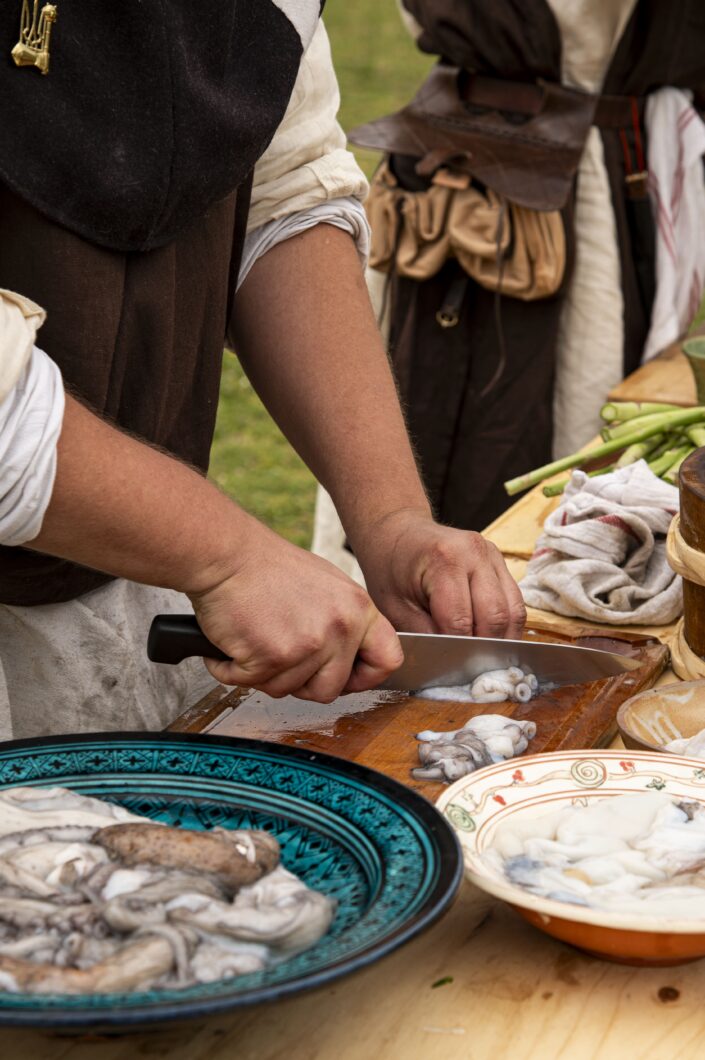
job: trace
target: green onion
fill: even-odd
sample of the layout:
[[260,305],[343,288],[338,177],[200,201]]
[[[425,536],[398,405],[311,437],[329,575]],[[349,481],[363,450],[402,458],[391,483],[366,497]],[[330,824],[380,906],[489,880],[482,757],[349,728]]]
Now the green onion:
[[669,433],[661,443],[659,443],[649,455],[649,462],[652,462],[661,457],[668,449],[673,448],[679,444],[681,444],[674,440],[675,435]]
[[695,447],[699,448],[705,446],[705,425],[696,424],[686,428],[686,435]]
[[654,460],[649,462],[648,466],[654,474],[660,477],[666,472],[670,470],[675,463],[685,458],[692,450],[690,444],[676,448],[669,448],[661,455]]
[[583,465],[612,454],[635,443],[645,441],[655,434],[673,427],[685,426],[705,420],[705,407],[699,406],[693,408],[663,413],[657,416],[644,417],[644,421],[649,420],[659,420],[658,425],[652,423],[639,425],[639,419],[631,423],[632,433],[620,438],[613,438],[591,449],[572,454],[526,473],[504,483],[505,490],[510,496],[530,488],[559,472]]
[[663,475],[663,479],[671,484],[675,485],[679,485],[679,474],[680,468],[683,462],[691,453],[695,451],[694,447],[690,446],[690,447],[685,448],[685,452],[679,457]]
[[[675,416],[684,411],[696,411],[681,409],[675,412],[663,412],[637,418],[620,423],[613,427],[603,428],[601,432],[602,438],[606,441],[625,437],[640,428],[653,427],[653,433],[667,427],[668,423],[668,417]],[[692,422],[705,419],[705,409],[697,417]]]
[[[557,496],[563,493],[566,486],[570,480],[570,476],[566,478],[544,486],[542,490],[543,494],[547,497]],[[588,477],[598,477],[614,470],[617,465],[613,464],[598,469],[587,472]]]
[[615,468],[620,468],[634,463],[650,454],[660,446],[663,440],[663,434],[657,434],[643,442],[635,443],[627,448],[615,463]]
[[612,402],[604,405],[601,410],[600,416],[606,423],[623,422],[650,414],[675,410],[682,406],[650,402]]

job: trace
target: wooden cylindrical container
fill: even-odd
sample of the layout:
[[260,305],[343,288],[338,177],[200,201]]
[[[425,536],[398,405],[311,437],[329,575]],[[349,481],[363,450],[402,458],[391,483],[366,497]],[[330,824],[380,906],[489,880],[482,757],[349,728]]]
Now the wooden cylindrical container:
[[[705,448],[700,448],[690,455],[682,464],[680,470],[680,531],[684,542],[705,555]],[[693,652],[705,659],[705,587],[683,578],[684,608],[684,623],[683,630],[686,642]]]

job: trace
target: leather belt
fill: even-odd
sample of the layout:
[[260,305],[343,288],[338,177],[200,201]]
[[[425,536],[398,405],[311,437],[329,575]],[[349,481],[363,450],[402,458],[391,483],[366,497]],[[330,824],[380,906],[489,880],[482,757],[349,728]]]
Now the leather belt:
[[[477,106],[494,110],[534,116],[540,113],[544,104],[545,94],[541,82],[535,83],[511,81],[479,74],[461,74],[460,94],[465,101]],[[641,120],[645,101],[643,97],[600,95],[598,100],[593,123],[602,128],[631,128],[634,121],[634,103]]]

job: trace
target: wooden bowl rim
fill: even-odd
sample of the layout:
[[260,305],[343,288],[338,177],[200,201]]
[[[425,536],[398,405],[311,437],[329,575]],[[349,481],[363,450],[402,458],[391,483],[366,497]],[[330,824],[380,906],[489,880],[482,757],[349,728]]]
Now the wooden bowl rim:
[[[661,694],[665,693],[682,691],[692,686],[702,686],[705,692],[705,678],[691,681],[679,681],[668,684],[642,690],[623,702],[618,709],[616,719],[617,725],[620,735],[625,742],[626,746],[633,748],[635,744],[639,749],[661,753],[672,754],[678,753],[667,749],[664,745],[651,742],[636,734],[627,722],[632,707],[637,701],[651,697],[657,697]],[[627,744],[625,737],[635,742],[631,744]]]

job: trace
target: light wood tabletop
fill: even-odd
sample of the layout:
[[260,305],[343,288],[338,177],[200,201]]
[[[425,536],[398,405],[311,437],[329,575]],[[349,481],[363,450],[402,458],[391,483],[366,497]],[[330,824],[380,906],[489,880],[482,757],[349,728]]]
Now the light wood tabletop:
[[695,383],[685,355],[682,351],[679,341],[639,368],[610,391],[609,399],[624,401],[656,401],[685,406],[697,404]]
[[[358,974],[297,998],[184,1027],[103,1040],[51,1037],[32,1032],[0,1031],[0,1055],[8,1060],[127,1060],[167,1056],[172,1060],[382,1060],[483,1060],[508,1057],[530,1060],[617,1058],[700,1059],[705,1048],[705,960],[666,969],[634,968],[591,958],[538,932],[507,907],[465,883],[454,907],[438,924],[388,958]],[[486,531],[502,550],[516,575],[520,575],[551,505],[538,490],[521,499]],[[587,624],[532,612],[529,620],[567,632]],[[219,693],[214,694],[210,710],[201,711],[203,728],[217,725]],[[667,642],[672,628],[632,628],[632,632],[656,634]],[[676,360],[669,363],[668,372],[687,372],[687,365]],[[689,381],[680,378],[681,394]],[[670,672],[660,680],[675,680]]]

